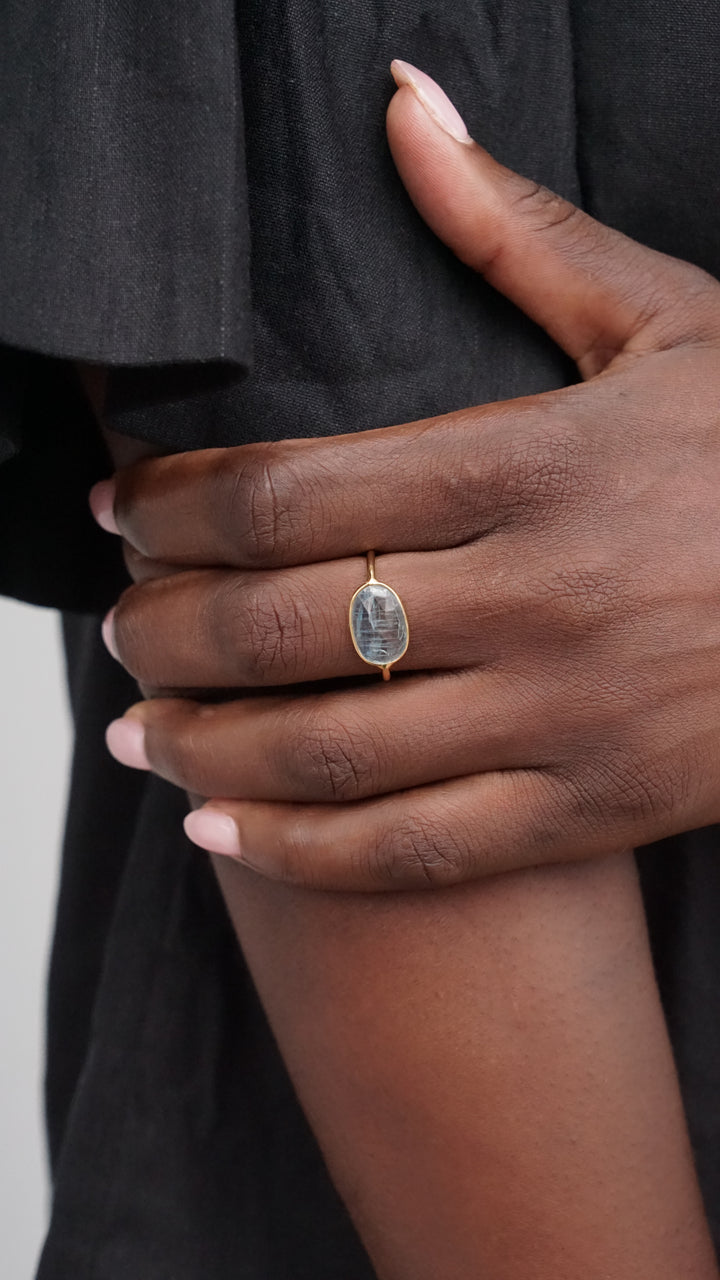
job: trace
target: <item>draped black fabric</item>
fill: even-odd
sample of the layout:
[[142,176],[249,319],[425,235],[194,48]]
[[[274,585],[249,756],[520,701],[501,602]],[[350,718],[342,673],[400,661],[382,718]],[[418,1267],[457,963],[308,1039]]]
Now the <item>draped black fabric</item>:
[[[215,0],[207,4],[13,0],[3,47],[0,212],[0,335],[6,343],[2,401],[6,463],[0,469],[0,586],[6,591],[88,613],[67,619],[70,679],[78,734],[50,988],[48,1106],[55,1187],[52,1221],[39,1280],[365,1280],[373,1272],[333,1190],[284,1072],[205,861],[181,837],[182,796],[156,779],[128,775],[103,753],[101,730],[137,696],[131,682],[101,649],[96,616],[117,590],[122,575],[113,541],[91,528],[85,508],[87,486],[109,467],[63,358],[111,364],[109,412],[115,428],[171,450],[356,430],[564,385],[576,372],[545,335],[456,261],[417,218],[395,174],[383,133],[391,57],[405,57],[437,77],[461,109],[473,134],[505,162],[570,197],[613,225],[720,275],[718,120],[720,97],[720,19],[703,0],[566,0],[357,0],[353,5],[304,0]],[[720,1243],[720,962],[718,834],[713,828],[644,852],[641,861],[654,950],[709,1215]]]
[[249,358],[248,232],[243,157],[243,128],[235,15],[232,0],[203,0],[202,4],[117,0],[54,0],[4,0],[0,150],[0,242],[3,305],[0,314],[0,338],[12,345],[88,361],[130,364],[225,359],[246,363]]

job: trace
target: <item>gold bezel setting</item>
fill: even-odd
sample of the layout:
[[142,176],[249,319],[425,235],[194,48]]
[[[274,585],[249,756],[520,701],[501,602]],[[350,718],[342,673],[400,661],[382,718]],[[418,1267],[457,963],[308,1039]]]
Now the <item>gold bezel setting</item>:
[[[391,667],[401,659],[407,651],[409,644],[409,624],[405,607],[397,592],[388,584],[377,578],[375,570],[375,552],[369,550],[366,554],[367,568],[367,578],[355,592],[350,601],[348,613],[349,626],[352,642],[356,652],[363,662],[380,670],[385,681],[389,681],[391,674]],[[368,656],[361,646],[353,620],[354,607],[357,599],[370,586],[380,587],[389,594],[398,616],[400,635],[404,630],[404,642],[390,661],[378,661]]]

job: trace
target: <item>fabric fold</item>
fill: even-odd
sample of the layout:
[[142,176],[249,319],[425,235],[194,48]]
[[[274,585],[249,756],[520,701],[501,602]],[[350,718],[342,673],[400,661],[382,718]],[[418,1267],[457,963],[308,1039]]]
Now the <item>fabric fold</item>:
[[237,28],[233,0],[206,0],[202,5],[168,4],[163,0],[102,0],[84,7],[71,0],[7,0],[0,58],[0,173],[0,340],[14,347],[89,362],[142,365],[218,360],[248,367],[251,347],[248,222]]

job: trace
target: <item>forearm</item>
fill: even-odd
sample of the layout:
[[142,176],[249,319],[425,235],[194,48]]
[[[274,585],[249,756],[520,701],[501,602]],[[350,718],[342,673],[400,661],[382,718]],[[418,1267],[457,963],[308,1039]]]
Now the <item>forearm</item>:
[[[584,1276],[689,1280],[717,1276],[696,1186],[675,1075],[651,966],[642,907],[631,859],[522,872],[442,893],[364,896],[314,893],[269,882],[225,860],[216,861],[223,892],[283,1053],[333,1174],[383,1280],[525,1280]],[[131,460],[108,438],[117,463]]]
[[684,1280],[717,1275],[698,1196],[671,1057],[650,963],[640,897],[629,857],[596,864],[524,873],[445,893],[361,898],[319,894],[271,884],[225,861],[217,865],[223,890],[280,1046],[335,1178],[383,1280],[604,1276]]

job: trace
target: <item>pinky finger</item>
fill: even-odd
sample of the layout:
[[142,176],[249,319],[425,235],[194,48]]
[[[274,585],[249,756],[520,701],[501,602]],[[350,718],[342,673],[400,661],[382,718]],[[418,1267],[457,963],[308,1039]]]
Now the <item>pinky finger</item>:
[[187,816],[185,826],[189,839],[209,852],[231,857],[267,877],[314,889],[369,892],[447,887],[491,875],[546,863],[564,862],[621,850],[628,842],[610,838],[606,830],[589,833],[587,826],[569,804],[560,780],[539,770],[509,770],[456,779],[353,804],[285,804],[214,800]]

